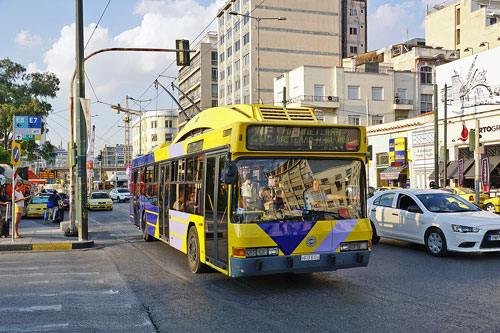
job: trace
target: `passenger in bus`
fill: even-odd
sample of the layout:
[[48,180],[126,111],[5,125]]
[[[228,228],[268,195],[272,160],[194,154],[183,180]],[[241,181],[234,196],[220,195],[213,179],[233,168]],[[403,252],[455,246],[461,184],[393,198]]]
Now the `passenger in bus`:
[[188,197],[184,206],[184,211],[188,213],[194,213],[195,211],[196,206],[195,205],[196,196],[194,192],[193,192],[189,194],[189,197]]
[[245,182],[241,185],[241,193],[243,201],[243,207],[245,211],[255,210],[258,194],[258,185],[253,182],[253,178],[251,174],[247,174],[245,178]]
[[274,205],[274,202],[271,194],[271,190],[269,187],[265,187],[259,194],[259,198],[257,200],[256,210],[263,210],[268,211],[272,209]]
[[177,210],[182,210],[184,207],[184,195],[181,191],[181,193],[179,193],[179,197],[178,200],[175,201],[172,207],[172,209]]
[[311,188],[308,188],[304,193],[305,210],[311,210],[315,208],[320,208],[325,207],[326,200],[326,196],[324,192],[320,189],[318,180],[315,179]]

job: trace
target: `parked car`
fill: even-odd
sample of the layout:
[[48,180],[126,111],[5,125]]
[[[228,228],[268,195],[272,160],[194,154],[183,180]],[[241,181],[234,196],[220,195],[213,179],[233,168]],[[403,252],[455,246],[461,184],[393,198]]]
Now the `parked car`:
[[383,237],[424,244],[431,255],[438,256],[443,256],[449,251],[472,252],[487,252],[500,251],[500,216],[481,210],[462,197],[439,190],[391,190],[383,192],[379,192],[367,201],[369,217],[372,223],[373,244]]
[[500,213],[500,197],[493,197],[495,198],[491,198],[484,200],[483,205],[483,209],[491,213]]
[[[456,194],[469,201],[474,204],[476,200],[475,191],[475,190],[470,188],[450,187],[446,188],[452,191],[452,193]],[[490,197],[486,194],[480,194],[479,199],[479,206],[481,209],[484,205],[484,201]]]
[[64,211],[65,210],[69,210],[69,196],[65,193],[59,193],[60,196],[62,201]]
[[88,209],[91,210],[112,210],[113,208],[113,202],[110,197],[108,193],[104,192],[95,192],[90,195],[90,196],[88,200]]
[[118,200],[118,202],[127,201],[129,201],[131,195],[129,189],[126,189],[123,188],[119,189],[114,189],[110,191],[110,196],[112,200]]
[[375,189],[375,192],[388,191],[386,190],[401,189],[398,187],[384,186],[380,186]]
[[47,202],[49,201],[50,195],[48,194],[40,194],[42,195],[37,195],[33,197],[29,200],[27,205],[26,208],[26,216],[29,217],[44,217],[45,213],[46,211],[47,213]]

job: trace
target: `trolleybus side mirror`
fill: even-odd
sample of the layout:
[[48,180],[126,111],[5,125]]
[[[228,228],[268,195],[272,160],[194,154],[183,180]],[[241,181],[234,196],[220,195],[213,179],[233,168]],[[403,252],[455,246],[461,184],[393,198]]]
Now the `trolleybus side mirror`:
[[238,176],[236,163],[233,161],[226,161],[224,165],[224,183],[232,185],[237,183],[237,174]]

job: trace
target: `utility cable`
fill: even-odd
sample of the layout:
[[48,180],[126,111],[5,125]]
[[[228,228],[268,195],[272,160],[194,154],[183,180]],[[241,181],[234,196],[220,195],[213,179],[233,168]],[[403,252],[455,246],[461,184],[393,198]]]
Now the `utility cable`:
[[108,2],[105,7],[101,15],[92,32],[90,36],[85,45],[84,50],[87,47],[95,32],[98,27],[100,22],[104,15],[111,1],[112,0],[108,0]]

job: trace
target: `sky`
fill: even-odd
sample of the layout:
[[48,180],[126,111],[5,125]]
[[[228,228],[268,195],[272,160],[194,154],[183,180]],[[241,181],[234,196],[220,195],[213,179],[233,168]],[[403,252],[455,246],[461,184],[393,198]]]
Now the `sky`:
[[[49,131],[47,137],[54,145],[66,147],[69,136],[69,84],[75,65],[75,0],[0,0],[0,59],[8,58],[24,66],[28,72],[54,72],[61,82],[57,98],[49,101],[54,108],[47,121]],[[121,47],[175,48],[175,39],[189,39],[192,46],[199,42],[200,35],[210,31],[216,31],[215,16],[226,0],[83,0],[84,39],[85,55],[102,48]],[[151,102],[141,103],[144,110],[175,109],[173,101],[166,94],[152,86],[158,75],[177,76],[174,53],[125,53],[107,52],[85,61],[86,83],[86,97],[91,99],[92,124],[96,126],[95,152],[101,150],[104,145],[124,144],[123,114],[115,114],[109,105],[125,104],[125,95],[138,99],[151,99]],[[368,0],[368,51],[403,42],[407,38],[425,37],[424,28],[425,9],[427,4],[437,3],[442,1],[429,0],[397,1],[393,0]],[[159,77],[160,82],[166,86],[172,82],[171,78]],[[129,107],[139,109],[131,101]]]

